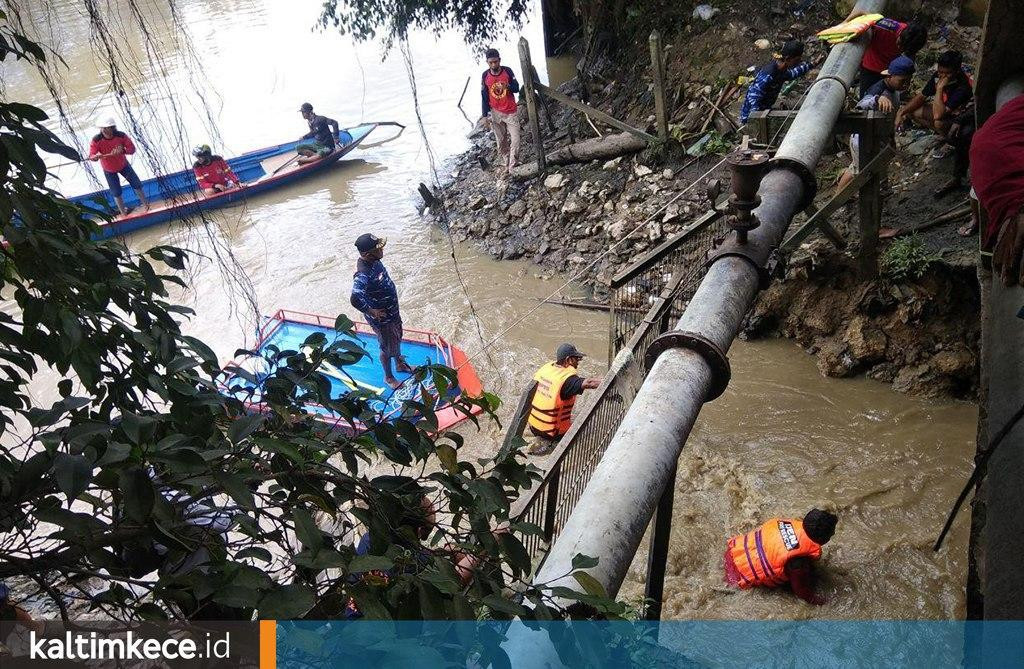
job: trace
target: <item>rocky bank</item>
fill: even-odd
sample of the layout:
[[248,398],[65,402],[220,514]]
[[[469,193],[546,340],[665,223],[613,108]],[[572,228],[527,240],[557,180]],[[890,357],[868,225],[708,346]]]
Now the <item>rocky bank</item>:
[[[492,135],[479,127],[471,135],[473,147],[450,163],[441,198],[429,211],[457,240],[474,242],[497,259],[530,259],[547,275],[577,276],[596,301],[606,301],[612,275],[664,241],[707,211],[718,182],[729,182],[719,162],[741,139],[725,115],[736,118],[743,88],[734,82],[772,56],[764,47],[795,36],[807,38],[809,55],[821,48],[807,33],[837,21],[831,7],[811,7],[806,15],[795,17],[787,10],[753,11],[753,3],[739,2],[724,8],[708,22],[695,17],[667,42],[672,141],[669,146],[611,159],[549,168],[544,176],[519,182],[493,166],[498,162]],[[895,390],[920,395],[972,398],[977,392],[978,290],[973,266],[977,237],[964,239],[955,233],[962,219],[932,228],[901,242],[885,242],[881,254],[899,256],[909,244],[920,252],[914,271],[893,271],[887,262],[878,280],[859,281],[850,258],[858,244],[854,203],[835,214],[830,221],[850,242],[845,253],[814,236],[788,259],[786,275],[763,293],[749,317],[747,336],[791,336],[816,357],[822,373],[831,376],[867,375],[890,384]],[[892,163],[884,191],[883,226],[909,230],[965,200],[965,191],[937,201],[931,191],[949,176],[952,159],[932,160],[930,138],[909,134],[899,139],[899,153]],[[630,123],[653,130],[653,103],[647,61],[639,52],[598,59],[583,75],[560,86],[562,92],[589,102]],[[956,24],[956,10],[944,6],[930,14],[932,41],[920,58],[926,64],[947,48],[960,48],[970,63],[977,48],[980,29]],[[582,117],[551,102],[552,116],[543,118],[546,150],[616,131],[588,124]],[[819,166],[819,202],[826,199],[850,157],[839,140]],[[535,159],[523,105],[522,163]],[[813,77],[805,79],[780,101],[782,106],[795,104]],[[927,75],[922,73],[914,85],[922,86]],[[712,99],[726,114],[713,111]]]

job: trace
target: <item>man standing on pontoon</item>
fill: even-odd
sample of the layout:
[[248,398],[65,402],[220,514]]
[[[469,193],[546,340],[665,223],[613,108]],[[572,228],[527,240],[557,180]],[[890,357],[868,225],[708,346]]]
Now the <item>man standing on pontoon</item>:
[[356,239],[355,246],[359,252],[350,303],[362,313],[378,338],[380,347],[380,359],[384,372],[384,380],[393,389],[401,385],[392,373],[391,358],[396,360],[395,371],[409,373],[413,371],[400,352],[403,335],[403,325],[400,313],[396,288],[382,262],[386,240],[365,232]]

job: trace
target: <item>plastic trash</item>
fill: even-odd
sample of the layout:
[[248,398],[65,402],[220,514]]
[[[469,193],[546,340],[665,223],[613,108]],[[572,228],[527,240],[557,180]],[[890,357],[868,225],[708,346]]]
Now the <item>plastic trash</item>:
[[692,18],[698,18],[705,21],[709,21],[720,12],[720,10],[711,6],[710,4],[700,4],[695,7],[692,14]]

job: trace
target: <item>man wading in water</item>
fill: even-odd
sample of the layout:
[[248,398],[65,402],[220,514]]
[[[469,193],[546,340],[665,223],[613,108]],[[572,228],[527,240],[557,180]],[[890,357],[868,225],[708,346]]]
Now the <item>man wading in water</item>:
[[832,538],[837,522],[836,515],[817,509],[811,509],[802,520],[773,518],[756,529],[729,539],[724,557],[725,579],[728,584],[744,590],[759,586],[775,588],[788,582],[796,596],[814,605],[822,605],[826,601],[813,590],[813,561],[820,559],[822,546]]
[[482,116],[484,125],[492,129],[497,143],[499,155],[504,158],[507,169],[511,170],[516,165],[520,142],[520,128],[517,113],[517,106],[515,95],[520,91],[520,85],[511,69],[501,65],[499,52],[493,48],[486,51],[486,56],[488,67],[482,74]]
[[355,245],[360,254],[356,269],[350,303],[362,313],[378,338],[380,347],[380,361],[383,367],[385,382],[392,388],[398,388],[400,383],[392,373],[391,358],[396,360],[395,370],[399,372],[409,373],[413,371],[401,354],[401,345],[403,334],[403,325],[400,314],[396,288],[381,260],[384,254],[385,239],[366,233],[357,238]]

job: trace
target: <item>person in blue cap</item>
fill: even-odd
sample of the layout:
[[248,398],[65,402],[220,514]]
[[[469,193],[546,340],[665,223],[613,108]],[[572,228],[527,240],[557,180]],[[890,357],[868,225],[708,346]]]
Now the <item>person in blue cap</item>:
[[355,245],[359,253],[350,301],[353,306],[360,311],[377,336],[380,347],[380,359],[384,372],[384,381],[392,388],[398,388],[400,384],[392,372],[391,359],[396,360],[395,371],[409,374],[413,371],[401,353],[401,344],[403,336],[403,325],[400,312],[396,287],[382,262],[386,240],[366,232],[357,238]]
[[[856,105],[857,109],[881,111],[890,115],[901,107],[901,93],[909,87],[915,70],[914,61],[909,57],[903,55],[895,57],[882,73],[882,78],[867,89],[866,93]],[[858,160],[859,148],[859,136],[855,134],[850,137],[850,146],[853,160],[849,168],[844,172],[839,181],[838,190],[842,190],[856,175],[861,167]]]

